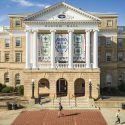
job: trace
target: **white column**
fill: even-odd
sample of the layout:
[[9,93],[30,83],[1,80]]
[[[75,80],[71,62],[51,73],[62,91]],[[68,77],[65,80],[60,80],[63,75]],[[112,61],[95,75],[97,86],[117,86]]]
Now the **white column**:
[[69,48],[68,61],[68,68],[73,68],[73,46],[72,48],[73,44],[73,30],[69,30],[68,33],[69,31]]
[[56,30],[52,30],[51,33],[51,68],[55,68],[55,34]]
[[37,30],[34,30],[33,33],[33,41],[32,46],[33,44],[33,49],[32,54],[33,52],[32,57],[33,55],[32,59],[33,57],[33,63],[32,61],[33,65],[32,64],[33,67],[31,68],[36,69],[37,67]]
[[98,68],[98,31],[96,29],[94,32],[94,37],[93,41],[94,39],[93,44],[93,68]]
[[30,60],[29,61],[30,57],[30,47],[29,49],[30,43],[30,34],[28,30],[26,30],[26,63],[25,68],[29,68],[29,64]]
[[86,68],[90,68],[90,30],[87,30],[86,33]]

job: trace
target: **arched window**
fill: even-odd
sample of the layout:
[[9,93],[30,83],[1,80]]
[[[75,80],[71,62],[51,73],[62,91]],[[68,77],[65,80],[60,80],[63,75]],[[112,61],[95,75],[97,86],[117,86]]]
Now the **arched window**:
[[7,71],[4,75],[4,82],[6,82],[4,83],[9,82],[9,73]]
[[19,85],[21,80],[20,79],[20,74],[18,72],[15,76],[15,84],[18,85]]
[[107,74],[106,77],[106,84],[109,86],[111,86],[112,82],[112,76],[109,74]]

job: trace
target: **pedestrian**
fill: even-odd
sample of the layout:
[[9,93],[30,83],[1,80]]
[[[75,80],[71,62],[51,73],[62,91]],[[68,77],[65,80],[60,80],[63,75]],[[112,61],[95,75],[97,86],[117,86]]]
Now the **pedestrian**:
[[65,114],[62,113],[63,107],[63,105],[62,107],[61,102],[59,102],[59,106],[58,117],[60,117],[60,116]]
[[119,109],[116,114],[117,121],[114,123],[120,123],[120,109]]

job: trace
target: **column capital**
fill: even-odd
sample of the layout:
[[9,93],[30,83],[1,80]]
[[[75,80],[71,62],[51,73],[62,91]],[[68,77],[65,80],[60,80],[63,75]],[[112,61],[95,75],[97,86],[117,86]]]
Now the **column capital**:
[[27,29],[26,28],[25,32],[31,32],[31,30]]
[[74,32],[74,30],[73,29],[69,29],[68,32]]
[[34,29],[34,30],[31,31],[33,32],[38,32],[39,30],[38,29]]
[[93,32],[98,32],[100,30],[98,29],[93,29]]
[[57,32],[55,31],[57,30],[54,29],[50,30],[50,32]]
[[91,29],[86,29],[85,32],[91,32],[93,30]]

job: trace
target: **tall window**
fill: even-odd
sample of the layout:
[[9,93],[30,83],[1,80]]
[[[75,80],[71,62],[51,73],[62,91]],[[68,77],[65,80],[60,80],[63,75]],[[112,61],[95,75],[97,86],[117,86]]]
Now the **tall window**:
[[123,39],[119,38],[118,41],[118,48],[122,48],[123,46]]
[[17,27],[21,26],[21,21],[20,20],[16,20],[15,24]]
[[17,52],[15,55],[16,59],[14,60],[19,63],[20,62],[22,62],[22,53],[21,52]]
[[18,72],[15,76],[15,84],[18,85],[19,85],[21,80],[20,79],[20,74]]
[[21,37],[16,37],[16,47],[21,47]]
[[106,52],[106,61],[109,62],[111,61],[111,52]]
[[106,45],[107,47],[111,47],[112,45],[112,38],[110,37],[106,37]]
[[9,73],[7,71],[4,75],[4,82],[6,82],[4,83],[9,82]]
[[112,76],[109,74],[107,74],[106,77],[106,82],[107,86],[111,86],[112,82]]
[[113,26],[112,20],[107,20],[107,25],[108,27],[112,27],[112,24]]
[[118,61],[123,61],[123,52],[118,52]]
[[5,46],[6,48],[10,47],[10,40],[9,39],[5,39]]
[[10,54],[8,53],[9,52],[5,53],[5,62],[9,62],[10,58]]

